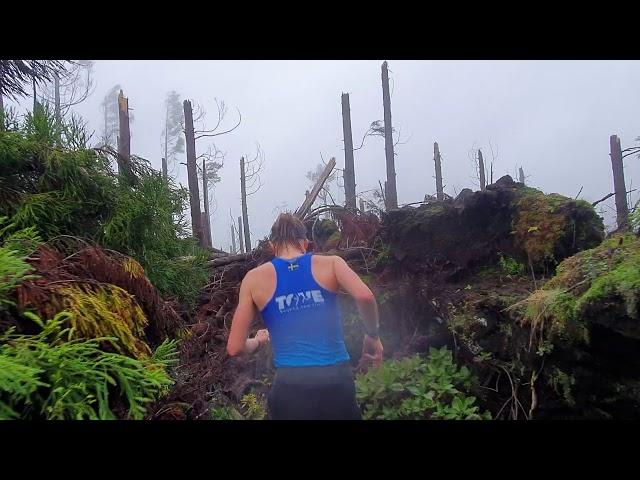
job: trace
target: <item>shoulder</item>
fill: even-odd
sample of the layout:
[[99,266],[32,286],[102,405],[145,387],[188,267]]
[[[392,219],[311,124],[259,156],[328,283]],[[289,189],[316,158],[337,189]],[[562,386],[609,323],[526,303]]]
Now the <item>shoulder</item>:
[[249,284],[262,280],[273,275],[274,269],[270,261],[252,269],[247,272],[243,280],[243,283],[246,282]]
[[312,258],[314,262],[318,265],[325,266],[333,266],[337,264],[343,263],[345,261],[341,257],[336,255],[332,255],[314,254]]

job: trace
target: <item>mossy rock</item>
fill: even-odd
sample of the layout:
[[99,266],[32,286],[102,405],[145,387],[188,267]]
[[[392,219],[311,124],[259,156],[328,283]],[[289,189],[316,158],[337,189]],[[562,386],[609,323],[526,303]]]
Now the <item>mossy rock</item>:
[[392,210],[383,215],[382,239],[390,248],[390,260],[399,263],[408,271],[445,271],[452,275],[484,263],[497,264],[501,254],[507,255],[526,265],[530,263],[536,271],[552,269],[556,263],[577,252],[597,245],[604,239],[604,225],[592,206],[586,202],[572,199],[556,194],[546,195],[540,191],[515,182],[506,175],[485,190],[466,194],[453,201],[431,203],[415,208]]
[[[531,329],[530,349],[545,357],[546,381],[561,399],[565,407],[584,418],[637,418],[637,409],[640,405],[640,331],[640,238],[630,234],[620,234],[608,239],[595,248],[584,251],[564,260],[558,267],[556,276],[522,302],[515,304],[511,309],[514,316]],[[544,409],[544,415],[555,416],[559,410],[549,404]]]
[[517,197],[513,203],[515,207],[515,215],[513,221],[513,232],[515,239],[515,245],[518,250],[526,255],[526,260],[536,264],[559,261],[583,249],[593,247],[600,243],[604,238],[604,226],[602,220],[588,202],[581,200],[574,200],[555,193],[547,195],[540,191],[529,187],[515,189]]
[[548,282],[542,289],[535,292],[524,303],[524,319],[534,326],[545,320],[548,333],[563,332],[566,326],[573,322],[580,322],[585,328],[594,323],[613,330],[623,336],[640,340],[640,238],[634,235],[614,235],[595,248],[581,252],[563,261],[557,268],[557,275]]

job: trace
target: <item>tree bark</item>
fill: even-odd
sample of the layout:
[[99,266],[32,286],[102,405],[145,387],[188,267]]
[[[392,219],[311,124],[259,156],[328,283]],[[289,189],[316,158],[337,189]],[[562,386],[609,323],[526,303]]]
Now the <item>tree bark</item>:
[[55,105],[54,110],[56,125],[59,129],[61,122],[61,115],[60,94],[60,90],[59,77],[56,73],[54,76],[54,97]]
[[162,174],[164,179],[166,180],[168,176],[167,162],[166,158],[162,158]]
[[345,163],[344,172],[345,204],[347,208],[356,209],[356,191],[353,145],[351,123],[349,93],[343,93],[341,97],[342,108],[343,130]]
[[243,238],[242,220],[240,216],[238,218],[238,232],[239,246],[240,252],[238,253],[245,253]]
[[169,105],[165,106],[165,133],[164,152],[164,156],[165,162],[167,158],[168,160],[168,106]]
[[104,109],[104,147],[107,147],[109,144],[110,136],[108,130],[108,126],[107,105],[105,102]]
[[242,212],[242,216],[244,227],[244,236],[246,252],[251,252],[251,247],[250,234],[248,216],[247,208],[246,187],[245,168],[245,164],[244,157],[241,157],[240,161],[241,179],[241,190]]
[[203,230],[200,206],[199,191],[197,175],[195,144],[195,138],[193,120],[192,106],[190,101],[184,100],[183,104],[185,121],[185,136],[187,163],[188,184],[190,195],[190,205],[193,235],[197,238],[200,246],[204,246],[205,242],[205,236]]
[[621,148],[620,140],[617,135],[610,136],[610,153],[613,173],[616,211],[618,230],[624,230],[628,229],[628,222],[629,212],[627,200],[626,189]]
[[132,182],[132,177],[133,177],[130,160],[130,130],[129,119],[128,98],[125,98],[121,89],[118,98],[119,122],[118,160],[118,167],[120,175],[129,182]]
[[519,182],[523,184],[525,184],[525,177],[524,172],[522,167],[519,167]]
[[398,208],[394,154],[392,131],[392,125],[388,71],[388,66],[386,60],[382,65],[382,82],[383,96],[385,152],[387,177],[385,197],[387,202],[386,207],[387,210]]
[[211,246],[208,240],[208,238],[206,234],[206,213],[203,211],[201,211],[201,219],[203,227],[203,229],[205,233],[203,246],[206,248]]
[[438,201],[443,201],[444,199],[441,166],[441,157],[438,144],[437,142],[434,142],[434,161],[435,165],[436,185],[436,193]]
[[361,197],[359,200],[359,204],[360,210],[362,213],[365,213],[365,204],[363,199]]
[[231,242],[232,240],[231,248],[231,252],[232,254],[236,254],[237,253],[236,248],[235,234],[235,230],[233,225],[232,223],[230,227],[231,231]]
[[34,115],[37,107],[37,96],[36,83],[35,76],[32,77],[33,95],[33,111]]
[[207,238],[207,242],[209,246],[213,246],[212,242],[212,238],[210,220],[209,210],[208,193],[208,184],[206,175],[205,164],[204,158],[202,162],[203,180],[203,196],[205,217],[204,220],[204,228]]
[[485,169],[484,162],[481,150],[478,150],[478,166],[479,172],[480,188],[481,190],[485,190],[486,186]]
[[301,218],[305,217],[311,208],[326,181],[335,167],[336,161],[334,157],[332,157],[326,166],[309,194],[305,194],[306,198],[302,205],[296,210],[295,215]]
[[0,94],[0,131],[4,131],[5,121],[4,112],[4,108],[3,97],[1,93]]

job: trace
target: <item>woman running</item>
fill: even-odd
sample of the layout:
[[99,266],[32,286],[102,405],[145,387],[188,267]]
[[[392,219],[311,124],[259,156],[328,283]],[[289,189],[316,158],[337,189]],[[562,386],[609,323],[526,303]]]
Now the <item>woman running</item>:
[[[309,243],[304,224],[294,214],[284,213],[279,215],[271,229],[270,244],[275,256],[272,261],[249,271],[243,279],[227,345],[227,352],[232,356],[253,352],[266,343],[271,342],[276,372],[268,400],[269,418],[274,419],[361,419],[361,413],[356,401],[355,384],[343,338],[342,319],[337,296],[338,290],[344,290],[354,298],[364,323],[363,358],[377,367],[382,360],[383,347],[378,335],[378,309],[373,293],[343,259],[337,256],[314,255],[306,252]],[[251,323],[259,310],[268,329],[258,331],[254,338],[247,338]]]

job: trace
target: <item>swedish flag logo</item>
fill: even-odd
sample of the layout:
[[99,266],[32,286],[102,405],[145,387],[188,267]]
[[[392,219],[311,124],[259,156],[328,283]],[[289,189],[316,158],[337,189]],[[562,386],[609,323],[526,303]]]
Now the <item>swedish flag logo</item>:
[[289,265],[287,267],[289,271],[293,271],[299,268],[299,265],[297,263],[293,263]]

